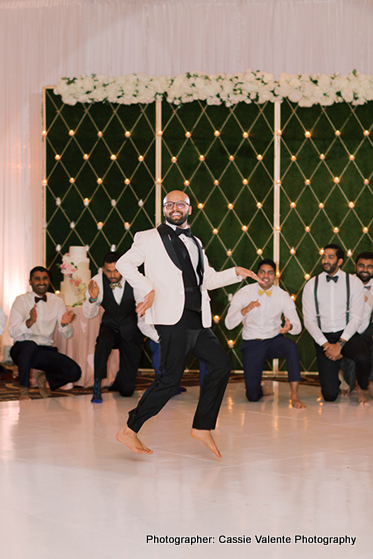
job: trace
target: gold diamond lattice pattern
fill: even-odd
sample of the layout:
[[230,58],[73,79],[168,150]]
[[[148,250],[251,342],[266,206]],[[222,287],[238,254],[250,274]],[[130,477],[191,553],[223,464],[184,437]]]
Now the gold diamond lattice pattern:
[[122,252],[130,248],[135,231],[155,226],[155,187],[154,170],[155,148],[155,104],[126,106],[99,103],[79,104],[73,107],[63,104],[59,96],[54,95],[52,90],[47,89],[45,95],[45,124],[44,133],[46,158],[45,189],[46,219],[46,262],[51,271],[54,288],[58,289],[62,277],[58,268],[62,254],[68,252],[70,245],[87,246],[93,275],[101,265],[104,254],[112,249]]
[[[354,269],[353,259],[363,250],[372,250],[373,157],[372,140],[373,102],[358,107],[346,103],[336,104],[329,107],[315,106],[311,108],[301,108],[285,100],[281,109],[281,259],[281,285],[291,293],[301,314],[301,295],[305,282],[311,277],[321,272],[320,255],[324,246],[329,243],[337,243],[347,252],[343,267],[348,272],[352,273]],[[307,332],[303,331],[298,338],[298,346],[304,371],[316,370],[315,355],[312,341]]]
[[[190,196],[193,209],[190,221],[194,232],[203,242],[211,265],[219,270],[238,265],[253,268],[261,257],[273,257],[273,163],[274,151],[273,128],[273,105],[268,103],[263,105],[242,103],[230,108],[223,106],[211,106],[199,101],[178,107],[164,102],[162,106],[162,176],[164,193],[174,189],[183,190]],[[211,293],[212,308],[216,323],[213,329],[229,352],[235,368],[242,368],[241,355],[238,350],[242,327],[229,332],[223,324],[229,304],[230,294],[237,290],[237,284]]]

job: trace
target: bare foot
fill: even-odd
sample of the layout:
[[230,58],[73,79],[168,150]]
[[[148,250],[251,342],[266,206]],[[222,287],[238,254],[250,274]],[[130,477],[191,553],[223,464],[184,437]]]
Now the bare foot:
[[50,396],[47,389],[46,385],[47,381],[45,373],[41,371],[37,371],[35,374],[35,378],[37,383],[40,395],[44,398],[49,398]]
[[25,401],[31,401],[31,399],[29,395],[29,388],[24,386],[20,386],[19,391],[20,389],[20,400]]
[[199,440],[210,450],[218,457],[221,458],[221,455],[212,436],[210,431],[208,430],[200,430],[193,428],[192,428],[190,433],[192,437],[193,437]]
[[358,404],[361,406],[369,406],[369,404],[367,396],[367,391],[366,391],[362,389],[358,386],[357,388]]
[[371,380],[369,383],[368,390],[370,394],[370,395],[373,399],[373,383]]
[[148,448],[138,439],[137,434],[126,425],[118,432],[116,436],[117,440],[125,445],[133,451],[133,452],[138,453],[152,454],[154,452]]
[[263,397],[273,395],[274,393],[272,386],[273,386],[272,383],[268,383],[264,381],[261,383],[262,395]]
[[307,407],[306,406],[303,402],[300,401],[298,397],[291,397],[291,401],[292,407],[299,409],[303,409]]

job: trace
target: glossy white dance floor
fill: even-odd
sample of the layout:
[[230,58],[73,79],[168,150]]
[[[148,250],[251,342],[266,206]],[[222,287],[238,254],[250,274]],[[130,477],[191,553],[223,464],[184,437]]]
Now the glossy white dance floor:
[[[138,398],[125,399],[106,393],[102,406],[92,406],[89,396],[57,398],[20,403],[1,403],[0,535],[1,557],[5,559],[198,558],[371,558],[373,554],[372,516],[373,506],[373,404],[368,408],[359,408],[354,397],[329,404],[318,402],[319,388],[300,386],[300,395],[308,407],[304,411],[289,408],[287,385],[274,383],[275,395],[255,404],[246,402],[242,383],[228,386],[215,436],[223,458],[219,460],[188,434],[199,388],[191,388],[183,395],[173,398],[159,416],[149,421],[141,431],[142,439],[154,452],[152,456],[136,455],[116,441],[115,435]],[[279,538],[275,543],[258,543],[259,536]],[[223,543],[239,537],[246,537],[246,543]],[[211,543],[189,543],[196,536]],[[176,538],[188,539],[178,546]]]

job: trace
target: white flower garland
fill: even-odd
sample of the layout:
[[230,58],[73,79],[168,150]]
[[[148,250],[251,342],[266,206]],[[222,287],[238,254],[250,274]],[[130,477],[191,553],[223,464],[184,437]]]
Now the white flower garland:
[[281,74],[276,81],[272,74],[248,70],[244,73],[207,75],[200,73],[186,73],[173,77],[160,76],[158,77],[141,74],[133,74],[116,78],[93,74],[89,76],[83,75],[79,78],[62,78],[54,90],[55,94],[61,95],[64,103],[71,105],[78,103],[107,102],[123,104],[150,103],[163,97],[169,102],[177,105],[198,100],[205,101],[209,105],[221,105],[231,106],[240,102],[250,103],[254,102],[263,103],[267,101],[281,101],[286,98],[300,106],[309,107],[316,104],[329,105],[340,102],[347,102],[357,105],[373,100],[373,76],[361,74],[355,70],[346,76],[319,74]]

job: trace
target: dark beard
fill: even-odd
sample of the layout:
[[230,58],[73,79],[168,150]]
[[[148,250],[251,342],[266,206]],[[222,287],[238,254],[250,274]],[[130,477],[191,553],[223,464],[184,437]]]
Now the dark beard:
[[166,216],[166,222],[174,225],[179,226],[183,225],[187,220],[187,216],[182,216],[178,219],[174,219],[170,217]]
[[356,275],[364,284],[368,283],[373,276],[368,273],[367,275],[362,277],[360,274],[361,273],[356,273]]

